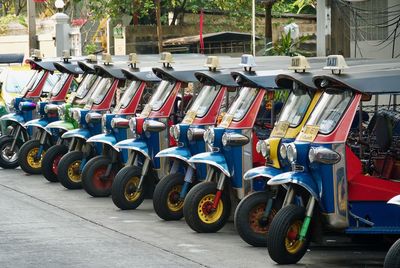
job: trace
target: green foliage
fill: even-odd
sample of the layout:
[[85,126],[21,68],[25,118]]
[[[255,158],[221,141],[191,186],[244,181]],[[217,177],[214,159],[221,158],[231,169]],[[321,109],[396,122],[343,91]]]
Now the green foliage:
[[6,33],[8,29],[8,25],[13,22],[22,24],[23,26],[27,27],[27,25],[24,17],[22,16],[11,15],[8,15],[0,17],[0,34],[4,34]]
[[88,3],[89,8],[91,11],[92,15],[99,19],[107,17],[114,18],[118,18],[124,14],[131,15],[136,13],[141,18],[149,15],[149,12],[155,9],[154,0],[89,0]]
[[96,44],[94,43],[89,43],[85,46],[84,51],[86,55],[93,54],[98,50],[98,48]]
[[286,56],[307,55],[307,52],[300,50],[299,47],[302,43],[310,39],[310,36],[302,36],[296,40],[291,39],[291,32],[289,31],[286,35],[283,31],[278,41],[274,43],[269,43],[267,44],[267,48],[265,51],[265,55],[274,56]]

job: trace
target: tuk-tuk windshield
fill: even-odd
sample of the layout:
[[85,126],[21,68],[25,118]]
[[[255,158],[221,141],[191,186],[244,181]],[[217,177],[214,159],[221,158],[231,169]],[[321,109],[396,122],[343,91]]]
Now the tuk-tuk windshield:
[[306,125],[319,126],[319,132],[323,134],[328,134],[334,129],[344,113],[351,100],[353,95],[350,90],[336,89],[327,89],[322,95],[318,103],[311,114],[309,119]]
[[112,84],[113,80],[113,78],[102,78],[102,80],[97,84],[96,88],[91,97],[89,101],[90,105],[94,103],[95,104],[100,104],[102,100],[103,100]]
[[312,98],[308,91],[303,89],[295,89],[291,91],[286,103],[281,112],[278,122],[288,122],[291,127],[297,127],[301,122],[308,108]]
[[218,93],[221,86],[203,86],[203,87],[194,102],[190,108],[190,111],[192,111],[196,113],[196,117],[200,117],[198,118],[204,117],[207,113],[210,107],[214,101]]
[[54,74],[56,73],[51,74],[51,72],[47,77],[45,83],[43,87],[42,92],[46,92],[47,93],[51,92],[51,91],[59,80],[60,78],[60,74]]
[[246,114],[256,97],[258,92],[257,88],[243,87],[240,91],[238,96],[230,108],[225,116],[232,116],[233,121],[240,121]]
[[35,71],[35,72],[32,76],[28,83],[26,85],[21,93],[24,95],[29,91],[32,91],[36,86],[39,82],[43,76],[44,75],[44,71]]
[[[151,98],[149,102],[146,106],[151,107],[151,110],[156,111],[160,109],[163,105],[172,91],[175,85],[175,82],[174,82],[163,80],[159,85],[156,91],[152,97]],[[145,111],[146,110],[150,108],[145,107]]]
[[0,73],[0,80],[3,84],[3,88],[2,89],[9,93],[20,93],[22,89],[26,86],[35,72],[31,70],[18,71],[10,70],[6,70]]
[[137,91],[141,83],[142,82],[136,81],[129,81],[126,83],[130,85],[128,87],[122,96],[120,101],[116,107],[115,110],[119,110],[122,108],[126,108],[129,104],[133,98]]
[[81,99],[84,98],[95,83],[97,80],[97,84],[101,79],[101,78],[94,74],[86,74],[85,76],[79,85],[78,89],[77,90],[76,97]]
[[63,73],[60,78],[52,89],[51,91],[51,95],[54,96],[55,96],[60,92],[69,76],[67,73]]

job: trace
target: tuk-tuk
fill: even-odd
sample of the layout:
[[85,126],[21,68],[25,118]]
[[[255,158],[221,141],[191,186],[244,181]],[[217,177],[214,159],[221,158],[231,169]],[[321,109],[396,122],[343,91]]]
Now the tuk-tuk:
[[[94,64],[97,60],[95,55],[89,55],[86,61],[78,61],[77,63],[84,73],[76,92],[71,94],[68,99],[68,102],[56,107],[53,106],[52,109],[57,108],[61,120],[56,121],[51,123],[46,126],[48,132],[56,131],[60,132],[60,137],[62,137],[62,133],[78,128],[79,124],[73,117],[70,112],[71,108],[83,108],[96,88],[96,84],[100,79],[95,72]],[[63,155],[67,154],[70,139],[65,139],[61,138],[57,143],[49,148],[42,159],[42,173],[49,182],[58,182],[58,178],[57,175],[59,162]]]
[[53,62],[42,61],[40,51],[35,51],[32,59],[27,59],[26,61],[35,72],[31,79],[21,92],[21,97],[17,97],[12,100],[9,107],[9,113],[1,117],[0,121],[7,126],[7,129],[0,138],[0,167],[7,169],[15,168],[19,165],[18,160],[19,151],[23,143],[29,140],[33,129],[24,127],[24,123],[37,117],[39,107],[37,104],[44,92],[48,92],[52,88],[53,88],[59,78],[58,74],[53,74],[56,70]]
[[[290,89],[288,98],[282,109],[280,114],[268,139],[258,141],[256,148],[257,152],[262,154],[266,161],[265,165],[248,170],[243,177],[243,181],[253,181],[252,185],[256,184],[261,186],[259,191],[254,191],[241,200],[236,208],[234,218],[235,226],[242,239],[251,245],[256,246],[266,246],[268,230],[269,225],[274,216],[281,207],[286,190],[280,186],[268,187],[266,183],[269,179],[276,175],[290,170],[290,166],[288,162],[282,160],[279,156],[279,144],[293,141],[302,128],[316,104],[321,94],[315,87],[312,79],[313,75],[308,71],[310,64],[304,56],[296,56],[292,58],[289,69],[294,71],[277,75],[276,79],[276,83],[279,88]],[[322,59],[315,63],[314,68],[321,68],[323,63]]]
[[95,65],[95,70],[98,77],[94,85],[95,89],[88,101],[83,108],[71,108],[70,113],[74,119],[79,124],[79,128],[67,131],[62,136],[63,139],[70,139],[69,148],[68,152],[60,159],[57,172],[57,176],[60,183],[67,189],[77,189],[81,188],[81,174],[84,167],[89,160],[102,152],[102,148],[101,144],[87,143],[87,140],[91,137],[102,133],[102,116],[111,109],[113,103],[116,103],[117,91],[121,92],[125,87],[126,78],[120,67],[113,66],[110,54],[104,56],[104,64]]
[[207,60],[205,65],[209,70],[195,73],[195,77],[199,80],[202,86],[193,103],[189,108],[182,122],[170,128],[170,135],[176,142],[177,146],[171,147],[160,151],[155,157],[159,158],[171,164],[169,170],[165,171],[165,175],[156,186],[153,197],[153,203],[154,209],[158,216],[165,220],[180,220],[183,216],[183,205],[185,197],[190,188],[195,181],[200,180],[206,176],[206,172],[205,165],[196,166],[188,162],[189,158],[193,155],[207,151],[206,144],[203,139],[203,135],[207,127],[214,126],[222,113],[228,108],[236,94],[238,85],[232,77],[229,70],[216,70],[219,66],[219,59],[215,56],[210,56]]
[[191,100],[193,89],[193,84],[197,81],[194,75],[196,70],[177,71],[171,67],[172,58],[162,58],[164,68],[153,68],[153,72],[162,80],[154,94],[144,108],[140,115],[130,119],[129,123],[131,131],[135,134],[136,138],[123,141],[116,144],[115,147],[121,149],[127,149],[129,153],[125,167],[118,172],[113,182],[111,193],[113,202],[119,209],[136,209],[143,201],[146,194],[151,194],[159,177],[163,177],[169,165],[165,162],[154,156],[162,150],[175,145],[175,141],[169,138],[169,130],[171,126],[181,121],[184,116],[184,112],[188,104]]
[[161,80],[151,71],[139,70],[136,66],[137,59],[135,58],[131,61],[134,67],[129,70],[122,70],[127,79],[127,85],[124,93],[112,113],[103,114],[103,125],[104,133],[96,135],[88,139],[86,143],[95,143],[103,145],[102,154],[91,159],[84,167],[82,171],[82,185],[84,190],[93,197],[102,197],[109,196],[111,192],[111,187],[115,176],[127,160],[128,155],[126,150],[121,150],[114,146],[119,142],[128,139],[129,118],[136,115],[137,111],[142,111],[144,104],[146,104],[150,96]]
[[39,102],[37,103],[39,119],[34,119],[29,121],[24,124],[24,128],[36,128],[36,135],[30,140],[25,142],[20,148],[18,162],[19,160],[19,165],[23,171],[29,174],[40,174],[42,170],[42,160],[48,149],[48,148],[57,143],[60,143],[61,138],[57,129],[47,129],[46,127],[48,124],[59,120],[58,106],[67,100],[67,94],[75,91],[77,87],[77,82],[75,78],[79,77],[83,72],[81,68],[76,64],[69,61],[71,59],[68,53],[63,56],[63,62],[55,62],[54,66],[61,74],[60,78],[50,92],[48,100]]
[[[202,153],[192,156],[189,160],[189,164],[207,164],[207,174],[205,180],[194,186],[186,196],[183,209],[185,220],[192,229],[198,232],[215,232],[222,228],[229,218],[232,202],[243,198],[253,187],[242,180],[243,174],[252,167],[264,165],[266,160],[254,149],[259,139],[266,139],[272,129],[275,115],[280,109],[287,96],[287,92],[283,91],[273,94],[277,87],[274,80],[279,71],[268,71],[244,72],[233,72],[232,74],[238,84],[242,87],[236,99],[222,119],[219,125],[215,128],[208,128],[204,134],[204,139],[210,148],[209,152]],[[231,200],[230,192],[234,193]]]
[[[384,268],[389,268],[400,267],[400,239],[398,239],[391,247],[388,252],[385,258],[384,263]],[[389,202],[386,203],[395,205],[400,206],[400,195],[398,195],[387,201]]]
[[[305,125],[294,142],[281,145],[280,154],[291,163],[292,171],[279,174],[268,181],[268,185],[281,185],[286,184],[287,190],[283,205],[272,221],[267,240],[267,244],[270,257],[279,264],[296,263],[303,257],[311,240],[319,241],[324,230],[340,231],[352,236],[361,235],[400,235],[400,208],[386,203],[389,199],[400,193],[400,174],[398,154],[399,148],[399,126],[397,96],[400,92],[400,70],[398,63],[379,68],[374,66],[356,71],[342,71],[348,68],[342,56],[328,56],[326,69],[332,70],[332,74],[316,75],[313,79],[315,84],[323,93]],[[355,121],[357,127],[352,126]]]

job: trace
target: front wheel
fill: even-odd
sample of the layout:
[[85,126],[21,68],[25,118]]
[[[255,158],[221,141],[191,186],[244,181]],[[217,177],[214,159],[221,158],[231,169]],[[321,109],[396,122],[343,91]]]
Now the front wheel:
[[276,215],[270,226],[269,233],[267,240],[268,251],[271,259],[279,264],[293,264],[298,262],[303,257],[307,250],[310,241],[309,236],[310,232],[308,230],[306,237],[302,240],[299,239],[299,235],[305,218],[305,208],[294,205],[288,205],[280,210]]
[[255,192],[247,196],[241,200],[236,209],[234,218],[235,226],[241,238],[250,245],[257,247],[267,247],[267,237],[270,225],[274,217],[283,203],[278,199],[273,199],[273,203],[271,209],[267,215],[265,213],[267,202],[271,198],[268,192],[263,191],[261,192]]
[[130,210],[135,209],[143,202],[147,188],[149,184],[145,181],[142,185],[141,189],[138,188],[142,171],[142,168],[135,166],[126,166],[118,172],[116,176],[112,185],[112,199],[115,205],[119,208],[123,210]]
[[111,193],[111,189],[113,181],[115,177],[115,170],[113,166],[107,175],[108,166],[111,165],[111,158],[101,155],[93,158],[86,164],[82,172],[82,185],[84,190],[90,195],[94,197],[108,197]]
[[153,200],[153,206],[156,213],[159,217],[167,221],[176,220],[180,220],[183,216],[183,208],[184,200],[180,200],[180,193],[182,189],[184,182],[184,175],[180,173],[176,173],[174,174],[170,174],[164,177],[156,186],[154,191]]
[[11,151],[12,144],[15,138],[15,137],[7,135],[8,136],[1,136],[0,139],[0,166],[4,169],[14,169],[19,166],[18,160],[18,156],[20,149],[22,145],[22,141],[17,137],[16,143],[14,149]]
[[202,182],[192,188],[185,199],[183,211],[186,223],[188,224],[190,228],[199,233],[211,233],[216,232],[224,226],[228,220],[230,213],[231,204],[228,191],[223,191],[219,201],[215,209],[213,206],[214,201],[217,191],[217,185],[213,182]]
[[57,175],[59,181],[65,188],[70,189],[82,189],[81,178],[81,164],[83,157],[83,153],[80,151],[71,151],[63,156],[59,162],[58,171],[58,177]]
[[61,159],[68,151],[68,147],[66,145],[58,144],[60,145],[55,145],[49,148],[43,158],[42,163],[42,172],[45,178],[50,182],[58,182],[58,169],[59,163]]
[[384,261],[384,268],[391,268],[400,267],[400,239],[399,239],[392,245],[387,254]]
[[[25,142],[22,146],[19,153],[19,164],[22,170],[29,174],[41,174],[42,168],[42,161],[48,147],[47,145],[41,145],[39,140],[32,140]],[[42,149],[39,148],[42,147]]]

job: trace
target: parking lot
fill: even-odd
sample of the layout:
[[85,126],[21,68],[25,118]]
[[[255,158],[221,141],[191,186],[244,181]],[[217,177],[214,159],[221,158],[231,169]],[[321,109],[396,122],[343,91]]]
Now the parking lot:
[[[187,227],[184,220],[177,222],[162,222],[153,211],[151,200],[147,200],[137,211],[120,211],[113,204],[110,198],[94,199],[82,190],[69,191],[55,183],[49,183],[41,176],[27,176],[20,170],[0,170],[0,207],[2,216],[0,220],[0,267],[174,267],[272,267],[276,266],[269,258],[266,248],[253,248],[241,240],[235,232],[233,223],[229,223],[223,230],[215,234],[197,234]],[[352,245],[343,237],[330,237],[323,246],[312,246],[310,250],[297,266],[284,266],[287,267],[381,267],[387,249],[377,245]]]

